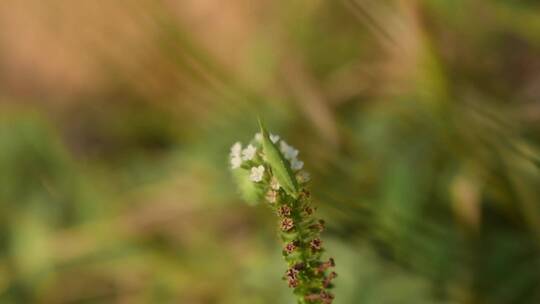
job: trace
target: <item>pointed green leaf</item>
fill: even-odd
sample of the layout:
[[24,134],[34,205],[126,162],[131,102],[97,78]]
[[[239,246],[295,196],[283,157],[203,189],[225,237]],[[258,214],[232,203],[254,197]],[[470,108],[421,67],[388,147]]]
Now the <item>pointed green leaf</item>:
[[262,141],[263,151],[275,177],[286,193],[290,195],[295,198],[298,196],[298,186],[295,177],[291,170],[290,166],[274,143],[270,140],[268,132],[259,118],[259,123],[261,131],[262,137]]

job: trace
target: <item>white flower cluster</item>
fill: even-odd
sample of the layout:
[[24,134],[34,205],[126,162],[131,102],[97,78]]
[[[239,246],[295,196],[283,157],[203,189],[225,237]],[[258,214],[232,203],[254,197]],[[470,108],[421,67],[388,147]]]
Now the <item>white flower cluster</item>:
[[[256,133],[255,138],[254,145],[250,143],[247,147],[243,148],[241,143],[237,142],[231,147],[230,156],[230,164],[232,169],[236,169],[241,167],[243,163],[254,160],[257,154],[259,148],[255,146],[259,146],[262,141],[262,133]],[[279,144],[280,151],[286,159],[290,162],[291,168],[294,171],[298,171],[297,176],[298,181],[303,183],[309,181],[309,174],[304,171],[299,171],[303,168],[304,163],[298,159],[299,151],[282,140],[279,135],[271,134],[269,136],[271,141],[275,144]],[[263,179],[265,171],[264,165],[257,165],[256,164],[250,168],[250,180],[254,182],[261,182]],[[274,190],[278,190],[280,186],[273,178],[271,185]]]
[[280,143],[280,149],[286,159],[290,161],[291,165],[291,169],[295,171],[301,170],[303,167],[304,163],[297,158],[299,151],[282,140]]
[[244,149],[242,149],[242,144],[239,142],[237,142],[231,147],[230,158],[231,169],[236,169],[240,167],[244,161],[248,161],[252,160],[255,156],[257,151],[256,147],[250,144]]

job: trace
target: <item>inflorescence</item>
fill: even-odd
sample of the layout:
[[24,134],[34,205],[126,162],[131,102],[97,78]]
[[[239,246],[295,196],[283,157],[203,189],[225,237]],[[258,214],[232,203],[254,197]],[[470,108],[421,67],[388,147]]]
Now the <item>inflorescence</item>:
[[283,247],[282,253],[288,265],[283,278],[298,297],[298,303],[318,303],[327,304],[332,303],[334,296],[328,291],[333,287],[332,280],[338,275],[330,269],[335,266],[333,258],[322,260],[323,244],[320,238],[320,233],[324,230],[325,224],[323,220],[318,220],[313,217],[314,209],[311,205],[310,193],[307,189],[307,185],[310,180],[310,175],[303,169],[304,163],[298,159],[299,151],[287,143],[277,135],[269,134],[261,123],[261,132],[257,134],[245,148],[239,141],[232,146],[230,154],[230,164],[234,174],[248,180],[248,187],[239,187],[245,191],[252,189],[257,199],[264,199],[279,218],[279,229]]

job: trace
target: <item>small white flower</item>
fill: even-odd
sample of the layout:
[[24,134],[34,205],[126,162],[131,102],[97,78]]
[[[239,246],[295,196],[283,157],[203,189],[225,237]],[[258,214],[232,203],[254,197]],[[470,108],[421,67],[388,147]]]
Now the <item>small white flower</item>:
[[280,137],[279,135],[270,134],[270,136],[269,136],[271,141],[275,144],[276,143],[279,141]]
[[234,169],[239,168],[241,166],[242,162],[242,160],[240,156],[232,156],[230,160],[231,168]]
[[302,169],[304,164],[303,161],[299,161],[299,160],[295,158],[291,160],[291,168],[295,171]]
[[259,182],[262,181],[265,169],[263,165],[259,165],[258,167],[252,167],[250,177],[251,181],[255,182]]
[[[274,143],[277,143],[279,141],[280,137],[279,135],[270,134],[269,136],[271,141]],[[261,133],[260,132],[255,134],[255,140],[259,142],[262,142],[263,137]]]
[[266,199],[271,203],[275,203],[277,199],[277,192],[272,190],[271,190],[269,191],[268,191],[266,195]]
[[254,146],[250,144],[242,151],[242,160],[246,161],[251,160],[252,160],[255,155],[257,150]]
[[280,149],[286,159],[292,160],[292,159],[296,158],[299,152],[299,151],[294,148],[293,147],[288,145],[287,143],[282,140],[280,143]]
[[276,178],[274,177],[272,177],[270,184],[271,188],[276,191],[280,189],[280,185]]
[[236,142],[231,148],[230,155],[232,157],[236,157],[237,155],[239,158],[242,150],[242,144],[240,142]]
[[310,180],[310,174],[308,172],[304,171],[300,171],[297,175],[297,178],[298,182],[302,183],[309,182]]

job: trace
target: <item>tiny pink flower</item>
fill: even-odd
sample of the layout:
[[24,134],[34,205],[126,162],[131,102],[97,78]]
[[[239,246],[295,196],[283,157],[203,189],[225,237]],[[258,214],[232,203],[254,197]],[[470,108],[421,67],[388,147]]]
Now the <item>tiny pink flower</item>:
[[281,229],[284,231],[290,231],[294,226],[293,220],[289,218],[284,218],[281,223]]
[[282,217],[286,217],[290,216],[291,210],[292,209],[288,206],[284,205],[285,206],[281,206],[278,210],[278,215]]
[[295,242],[292,242],[288,243],[285,247],[285,251],[287,254],[291,254],[292,252],[296,250],[297,247],[296,246],[294,243]]
[[318,238],[314,239],[310,242],[310,247],[313,251],[317,251],[321,250],[322,246],[322,241]]

